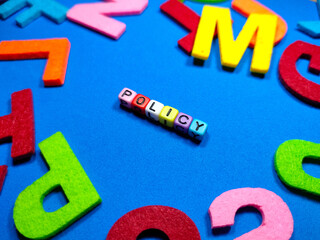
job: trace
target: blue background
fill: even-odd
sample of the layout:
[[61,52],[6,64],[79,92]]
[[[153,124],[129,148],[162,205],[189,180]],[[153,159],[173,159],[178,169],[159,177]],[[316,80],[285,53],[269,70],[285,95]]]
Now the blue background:
[[[116,220],[129,211],[147,205],[165,205],[181,209],[195,222],[203,239],[233,239],[259,226],[261,222],[261,215],[256,211],[247,209],[237,214],[235,224],[228,233],[216,235],[212,233],[207,212],[212,201],[219,195],[228,190],[244,187],[261,187],[272,191],[282,197],[291,210],[295,222],[293,239],[319,239],[320,231],[319,225],[320,203],[318,199],[300,195],[287,189],[279,180],[273,166],[274,154],[280,144],[289,139],[302,139],[319,143],[319,110],[298,100],[285,90],[278,78],[278,63],[282,53],[287,46],[298,39],[318,45],[318,40],[311,38],[295,29],[299,20],[319,20],[316,4],[307,0],[282,1],[272,0],[259,1],[282,16],[288,22],[288,33],[278,46],[274,48],[270,71],[262,78],[252,76],[249,71],[253,50],[247,50],[240,64],[233,73],[224,71],[220,65],[218,42],[214,41],[211,56],[202,67],[194,65],[192,57],[186,55],[177,45],[177,40],[189,33],[160,11],[161,1],[150,1],[146,10],[139,16],[115,17],[127,24],[127,30],[121,38],[116,41],[68,21],[58,25],[43,17],[23,29],[16,26],[14,19],[21,11],[4,21],[0,21],[0,40],[41,39],[45,38],[66,37],[72,42],[65,83],[62,87],[45,88],[42,79],[46,60],[0,61],[0,116],[10,114],[10,94],[29,87],[33,92],[37,144],[58,131],[62,132],[103,200],[102,204],[58,235],[54,239],[105,239],[109,230]],[[120,108],[117,96],[124,86],[209,123],[207,136],[199,146],[191,141]],[[0,144],[0,165],[8,164],[8,173],[0,197],[0,239],[18,239],[12,216],[13,207],[18,194],[48,171],[37,145],[36,153],[29,162],[14,165],[10,156],[11,144]],[[51,194],[45,200],[44,206],[46,210],[53,211],[66,202],[62,194]],[[319,83],[318,76],[307,73],[308,60],[300,60],[297,64],[300,73],[309,79]],[[235,36],[239,32],[247,19],[232,10]],[[320,166],[315,164],[304,164],[304,170],[316,177],[320,177]],[[188,6],[200,14],[204,4],[187,2]],[[90,1],[69,0],[60,2],[71,8],[76,3]],[[231,0],[217,5],[231,7]]]

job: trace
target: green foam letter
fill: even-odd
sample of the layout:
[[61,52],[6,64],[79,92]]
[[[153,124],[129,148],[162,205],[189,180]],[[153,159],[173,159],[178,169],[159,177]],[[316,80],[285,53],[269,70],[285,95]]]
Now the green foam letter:
[[305,158],[309,158],[320,161],[320,144],[315,143],[302,140],[289,140],[280,145],[275,155],[275,168],[278,175],[282,182],[291,187],[296,188],[315,195],[320,195],[320,179],[312,176],[306,173],[303,169],[302,163]]
[[[13,212],[13,217],[17,230],[25,237],[32,239],[45,239],[53,236],[67,227],[101,203],[101,199],[64,137],[60,131],[38,144],[40,149],[50,169],[47,173],[21,192],[16,201]],[[43,200],[50,192],[59,186],[62,188],[68,200],[67,204],[54,212],[46,212],[43,207]]]

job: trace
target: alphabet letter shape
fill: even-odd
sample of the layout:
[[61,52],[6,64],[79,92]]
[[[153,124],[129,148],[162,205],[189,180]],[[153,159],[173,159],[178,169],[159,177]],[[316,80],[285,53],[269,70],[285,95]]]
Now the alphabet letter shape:
[[35,150],[35,136],[34,113],[33,106],[32,93],[31,89],[26,89],[18,92],[14,92],[11,96],[11,114],[4,116],[0,117],[0,140],[5,140],[11,138],[12,142],[11,152],[11,156],[15,161],[27,158],[34,154]]
[[272,55],[275,36],[277,23],[277,18],[275,15],[261,14],[251,14],[236,40],[234,40],[231,19],[230,10],[226,8],[221,8],[209,6],[204,6],[197,32],[194,45],[192,52],[192,56],[199,59],[207,60],[210,54],[213,37],[217,28],[220,50],[220,56],[222,65],[226,67],[236,68],[240,61],[244,53],[249,45],[252,38],[257,31],[257,36],[256,43],[254,48],[252,61],[250,70],[255,73],[264,74],[268,72]]
[[159,230],[163,232],[167,235],[169,240],[200,240],[200,235],[196,226],[194,223],[186,214],[179,210],[171,207],[163,206],[158,206],[154,205],[152,206],[147,206],[136,209],[129,212],[120,218],[112,227],[107,236],[106,240],[136,240],[142,232],[151,229],[155,229]]
[[320,156],[320,144],[315,143],[302,140],[290,140],[281,144],[277,150],[275,157],[275,168],[278,175],[282,182],[288,186],[315,195],[320,196],[320,182],[319,178],[314,177],[308,174],[304,171],[302,166],[304,159],[308,158],[319,162]]
[[[252,13],[267,14],[271,14],[277,16],[278,22],[277,20],[277,25],[275,38],[274,41],[275,45],[276,45],[283,39],[287,32],[288,28],[286,21],[283,18],[273,11],[260,3],[258,1],[252,0],[233,0],[231,7],[242,15],[248,18]],[[251,39],[250,46],[253,48],[256,42],[256,35]]]
[[[46,174],[37,180],[20,193],[15,203],[13,214],[14,221],[17,229],[24,237],[32,239],[44,239],[52,237],[86,214],[101,203],[101,199],[64,137],[60,131],[53,135],[39,144],[40,149],[50,169]],[[43,207],[43,200],[49,193],[59,186],[62,188],[68,200],[67,204],[54,212],[46,212]]]
[[186,36],[179,40],[178,43],[179,47],[184,50],[187,54],[191,54],[198,26],[200,20],[200,16],[192,10],[182,3],[177,0],[169,0],[161,5],[160,7],[161,11],[162,11],[170,17],[177,21],[180,25],[190,31],[190,33]]
[[53,0],[10,0],[0,6],[0,18],[5,19],[21,9],[27,6],[32,6],[16,18],[17,25],[21,27],[25,27],[26,26],[33,21],[43,15],[47,17],[55,22],[59,24],[63,22],[66,18],[66,13],[67,15],[68,8]]
[[[163,12],[173,19],[183,27],[190,31],[189,34],[178,41],[178,44],[180,48],[190,55],[193,47],[198,26],[200,20],[200,16],[180,1],[176,0],[169,0],[160,6],[160,8]],[[285,35],[287,31],[287,25],[283,18],[265,6],[258,2],[253,0],[234,0],[232,3],[232,8],[241,14],[246,17],[253,13],[266,14],[276,15],[278,19],[275,39],[274,40],[275,45],[281,41]],[[250,48],[254,48],[256,41],[256,33],[252,38],[250,42]]]
[[[320,21],[300,21],[297,26],[299,30],[300,30],[306,34],[314,38],[319,38],[320,36]],[[320,1],[318,0],[316,0],[316,3],[318,11],[319,17],[320,15]]]
[[113,0],[102,3],[98,3],[78,4],[73,7],[68,11],[67,16],[71,21],[92,29],[105,35],[112,38],[117,39],[123,34],[127,26],[123,23],[111,18],[110,16],[136,15],[140,14],[144,11],[148,4],[148,0]]
[[8,167],[5,165],[1,166],[0,167],[0,192],[1,192],[4,182],[7,172]]
[[286,203],[277,195],[274,193],[265,189],[259,188],[241,188],[228,191],[217,197],[212,203],[209,209],[209,213],[211,220],[211,224],[212,228],[230,227],[230,226],[234,225],[235,216],[238,209],[249,206],[256,208],[262,214],[262,222],[261,226],[235,239],[236,240],[289,240],[291,237],[293,232],[294,224],[293,218],[290,210]]
[[70,41],[66,38],[62,38],[60,39],[54,39],[30,40],[4,41],[0,42],[0,60],[14,60],[37,59],[48,59],[43,76],[44,86],[59,86],[64,84],[68,60],[70,49]]
[[302,22],[298,22],[298,29],[305,33],[306,34],[314,38],[319,38],[320,36],[320,21],[300,21]]
[[288,46],[282,55],[279,64],[279,69],[280,79],[282,83],[286,88],[290,92],[295,96],[300,99],[310,104],[315,106],[320,107],[320,85],[309,80],[300,75],[296,68],[296,62],[301,58],[306,58],[310,60],[309,71],[319,75],[320,71],[320,47],[315,45],[310,44],[302,41],[297,41],[292,44]]

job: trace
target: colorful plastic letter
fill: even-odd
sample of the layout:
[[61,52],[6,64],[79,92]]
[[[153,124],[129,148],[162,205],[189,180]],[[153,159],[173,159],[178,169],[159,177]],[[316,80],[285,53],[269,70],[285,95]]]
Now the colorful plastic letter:
[[140,14],[144,11],[148,4],[148,0],[111,0],[104,3],[98,3],[78,4],[74,6],[68,11],[67,16],[71,21],[92,29],[103,34],[112,38],[117,39],[123,34],[127,26],[123,23],[111,18],[111,16],[115,16],[134,15]]
[[0,117],[0,140],[3,140],[11,138],[12,139],[11,156],[15,161],[30,157],[35,151],[35,134],[34,115],[33,106],[32,93],[31,89],[26,89],[21,91],[15,92],[11,95],[11,106],[12,112],[8,115]]
[[297,71],[296,66],[296,62],[301,58],[305,58],[310,59],[309,71],[313,72],[317,74],[320,73],[320,47],[315,45],[310,44],[302,41],[297,41],[292,44],[288,46],[282,55],[279,64],[279,73],[282,84],[286,87],[287,90],[300,99],[308,103],[316,106],[320,106],[320,85],[309,80],[305,78]]
[[21,9],[27,6],[32,6],[16,18],[16,22],[20,27],[24,27],[36,19],[43,15],[47,17],[55,22],[59,24],[63,22],[66,18],[66,14],[69,9],[54,0],[8,0],[7,2],[0,6],[0,18],[5,19]]
[[54,39],[30,40],[4,41],[0,42],[0,60],[14,60],[37,59],[48,59],[43,76],[44,86],[59,86],[64,84],[68,60],[70,49],[70,41],[66,38],[62,38],[60,39]]
[[140,234],[144,231],[151,229],[156,229],[161,231],[167,235],[168,239],[173,240],[200,240],[200,235],[196,226],[192,220],[184,213],[177,209],[165,206],[146,206],[131,211],[127,213],[119,219],[115,223],[110,230],[107,236],[106,240],[136,240]]
[[[46,174],[37,180],[20,193],[15,203],[13,214],[14,221],[17,229],[24,237],[32,239],[42,239],[52,237],[73,223],[101,203],[101,199],[64,137],[60,131],[53,135],[39,144],[40,149],[50,169]],[[54,212],[45,212],[42,204],[46,195],[59,186],[62,188],[68,200],[67,204]]]
[[196,119],[194,119],[191,124],[188,130],[188,132],[189,136],[195,140],[200,141],[202,141],[204,137],[208,127],[208,124],[200,120]]
[[228,227],[234,225],[234,220],[237,210],[243,207],[251,206],[259,210],[263,218],[261,226],[235,239],[236,240],[289,240],[293,233],[293,229],[294,221],[290,210],[287,205],[279,196],[272,192],[261,188],[241,188],[228,191],[217,197],[212,203],[209,209],[209,213],[211,220],[211,224],[212,228]]
[[192,116],[185,114],[181,112],[180,111],[176,118],[174,122],[174,129],[179,132],[184,134],[188,134],[188,131],[191,124],[193,120]]
[[174,125],[174,121],[176,118],[179,112],[178,110],[169,106],[164,106],[161,111],[159,117],[159,122],[165,126],[172,128]]
[[310,193],[314,195],[320,195],[320,180],[308,174],[303,170],[302,163],[305,158],[310,158],[316,160],[320,160],[320,144],[315,143],[302,140],[290,140],[281,144],[277,150],[275,157],[275,168],[278,175],[282,182],[288,186]]
[[226,67],[235,68],[239,63],[244,53],[249,45],[251,39],[257,31],[257,37],[256,44],[254,48],[253,56],[251,66],[251,72],[263,74],[267,73],[269,69],[273,48],[277,22],[277,17],[273,15],[251,14],[242,30],[236,40],[234,42],[231,18],[229,9],[209,6],[204,6],[200,22],[198,28],[194,45],[192,52],[192,56],[199,59],[206,60],[209,56],[213,37],[217,26],[220,50],[220,56],[222,65]]
[[145,113],[148,118],[154,121],[159,121],[159,116],[164,106],[165,105],[157,101],[153,100],[151,100],[148,104],[145,110]]
[[124,88],[119,94],[118,97],[121,105],[130,109],[131,109],[131,104],[133,100],[137,94],[136,92],[128,88]]
[[137,94],[133,100],[131,104],[132,108],[134,111],[143,115],[145,114],[145,110],[147,106],[150,101],[151,100],[147,97],[141,94]]
[[[248,18],[252,13],[267,14],[269,14],[276,15],[278,20],[277,21],[277,25],[275,37],[274,41],[275,45],[277,44],[283,39],[287,32],[288,28],[286,21],[276,13],[271,10],[257,1],[253,0],[233,0],[232,3],[231,7],[236,11],[242,15]],[[251,40],[250,44],[250,48],[251,46],[253,48],[256,42],[256,36],[255,34]]]

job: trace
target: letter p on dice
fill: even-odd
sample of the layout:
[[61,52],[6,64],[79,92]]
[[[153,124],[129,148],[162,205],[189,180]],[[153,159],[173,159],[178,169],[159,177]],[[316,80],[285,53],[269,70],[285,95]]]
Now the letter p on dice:
[[134,91],[130,89],[126,88],[124,88],[120,93],[118,96],[121,105],[130,109],[131,108],[131,104],[134,98],[136,97],[137,93]]

